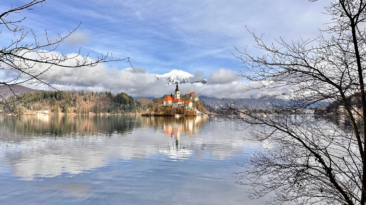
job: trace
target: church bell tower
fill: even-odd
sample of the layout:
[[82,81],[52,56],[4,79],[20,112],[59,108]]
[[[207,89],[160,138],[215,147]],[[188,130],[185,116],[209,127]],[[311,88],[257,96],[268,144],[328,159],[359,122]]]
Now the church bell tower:
[[180,99],[180,92],[178,86],[178,82],[176,85],[175,95],[175,99]]

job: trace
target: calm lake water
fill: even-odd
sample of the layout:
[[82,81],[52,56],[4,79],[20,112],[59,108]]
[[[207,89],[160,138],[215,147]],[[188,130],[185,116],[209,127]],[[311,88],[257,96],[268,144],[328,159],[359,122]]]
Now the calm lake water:
[[236,184],[233,173],[242,170],[237,164],[247,159],[254,151],[262,149],[264,145],[243,140],[243,136],[248,134],[238,122],[218,118],[212,119],[197,117],[184,118],[164,117],[116,116],[101,117],[64,116],[22,116],[21,119],[0,116],[0,204],[150,204],[258,204],[262,204],[258,201],[249,200],[246,192],[247,188]]

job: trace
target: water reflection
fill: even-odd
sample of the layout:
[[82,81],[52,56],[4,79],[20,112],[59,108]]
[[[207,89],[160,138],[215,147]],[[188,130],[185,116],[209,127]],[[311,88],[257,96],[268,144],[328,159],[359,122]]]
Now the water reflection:
[[[236,132],[238,123],[231,121],[210,121],[202,117],[179,118],[169,117],[109,116],[49,116],[23,116],[20,120],[4,117],[0,119],[0,180],[4,183],[0,184],[0,204],[22,204],[26,199],[35,204],[42,204],[38,195],[46,196],[55,204],[78,204],[82,203],[91,204],[116,204],[111,201],[106,202],[103,197],[119,199],[129,204],[179,204],[178,198],[190,196],[190,202],[202,204],[222,204],[230,201],[234,204],[247,200],[245,196],[240,194],[243,190],[237,189],[231,174],[236,168],[236,162],[241,162],[242,158],[261,148],[262,144],[252,144],[242,140],[243,132]],[[206,194],[210,193],[211,197],[203,197],[197,193]],[[158,198],[151,199],[151,193]],[[232,190],[228,194],[226,190]]]
[[[205,122],[206,118],[197,117],[195,118],[180,118],[180,119],[165,117],[155,118],[144,118],[133,116],[111,116],[105,117],[95,116],[91,117],[69,116],[52,116],[45,118],[38,116],[24,116],[19,120],[12,118],[1,118],[0,125],[3,130],[10,130],[11,137],[7,134],[1,145],[3,147],[5,162],[13,167],[13,174],[20,177],[25,180],[32,180],[36,177],[54,177],[62,174],[62,173],[77,174],[81,173],[85,170],[89,170],[105,166],[111,158],[115,158],[127,160],[141,160],[154,153],[164,153],[174,158],[188,157],[193,153],[184,146],[181,148],[180,142],[181,134],[185,134],[188,137],[197,134],[199,129]],[[126,133],[132,133],[133,129],[140,128],[159,130],[172,139],[167,141],[166,137],[152,137],[151,131],[147,135],[139,131],[129,138],[124,138]],[[44,136],[59,136],[59,138],[50,138]]]
[[169,136],[177,135],[179,139],[180,133],[184,133],[187,135],[195,135],[198,133],[199,127],[205,123],[207,119],[206,117],[184,117],[180,118],[168,117],[150,117],[128,116],[87,116],[73,115],[69,116],[65,115],[23,115],[20,119],[16,118],[4,117],[0,117],[0,129],[4,130],[5,129],[12,131],[14,134],[26,136],[36,136],[45,135],[60,136],[82,134],[95,134],[102,133],[110,135],[113,133],[123,134],[131,131],[135,128],[147,128],[162,129]]
[[95,134],[100,133],[111,134],[115,132],[122,134],[133,130],[134,127],[140,127],[140,118],[133,116],[96,116],[66,115],[25,115],[20,118],[8,118],[6,117],[0,118],[0,127],[11,130],[15,133],[27,136],[52,135],[55,136],[73,135],[80,134]]

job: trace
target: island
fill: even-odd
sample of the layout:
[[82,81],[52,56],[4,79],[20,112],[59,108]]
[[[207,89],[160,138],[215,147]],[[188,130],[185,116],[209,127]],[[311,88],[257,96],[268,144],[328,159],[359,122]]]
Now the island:
[[189,116],[206,115],[207,111],[204,106],[201,106],[197,93],[187,91],[185,95],[181,97],[178,84],[176,84],[176,88],[173,97],[173,94],[166,96],[164,96],[162,100],[158,102],[158,99],[154,99],[153,103],[146,109],[142,116],[176,116],[178,117],[182,115]]

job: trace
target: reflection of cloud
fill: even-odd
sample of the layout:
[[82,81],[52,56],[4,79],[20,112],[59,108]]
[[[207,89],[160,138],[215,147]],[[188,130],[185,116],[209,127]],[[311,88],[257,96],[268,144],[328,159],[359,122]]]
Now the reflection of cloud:
[[50,183],[52,184],[47,184],[42,186],[42,189],[49,190],[54,190],[61,191],[64,197],[70,197],[87,198],[90,194],[90,184],[86,183]]
[[[61,175],[62,173],[77,174],[81,173],[85,171],[105,166],[109,161],[110,158],[120,158],[126,160],[137,160],[146,158],[150,154],[156,153],[154,146],[159,146],[155,143],[161,144],[165,141],[165,137],[153,142],[152,140],[142,139],[132,142],[125,138],[119,138],[116,134],[111,138],[100,136],[94,137],[92,136],[75,138],[67,137],[62,139],[42,138],[19,142],[16,150],[6,150],[5,156],[13,168],[13,174],[20,177],[24,180],[32,180],[36,177],[53,177]],[[13,156],[17,156],[15,160]]]
[[191,150],[179,149],[174,148],[174,146],[171,146],[170,149],[159,150],[159,153],[162,153],[166,155],[170,158],[175,159],[183,159],[187,158],[191,156],[193,152]]
[[24,180],[32,180],[36,177],[53,177],[61,175],[62,173],[77,174],[81,173],[86,170],[89,170],[105,166],[109,161],[110,158],[120,158],[126,160],[137,160],[146,158],[148,155],[156,153],[156,147],[166,142],[166,138],[159,138],[155,140],[142,134],[143,138],[132,142],[129,138],[120,138],[117,134],[112,137],[95,136],[79,137],[75,138],[69,137],[65,137],[61,139],[45,138],[27,139],[29,140],[19,142],[14,145],[10,145],[15,149],[4,149],[5,160],[12,166],[14,175],[20,177]]
[[[81,173],[85,170],[96,168],[103,166],[107,163],[105,155],[99,153],[99,150],[95,150],[90,146],[84,146],[80,147],[79,140],[71,138],[60,140],[55,140],[48,138],[44,139],[37,139],[20,142],[18,153],[7,153],[7,155],[10,159],[14,154],[19,154],[19,160],[12,162],[13,170],[13,175],[20,176],[25,180],[33,180],[35,176],[46,177],[53,177],[63,174],[61,173],[77,174]],[[100,142],[100,140],[89,140],[87,142],[83,140],[82,144],[92,144]]]

